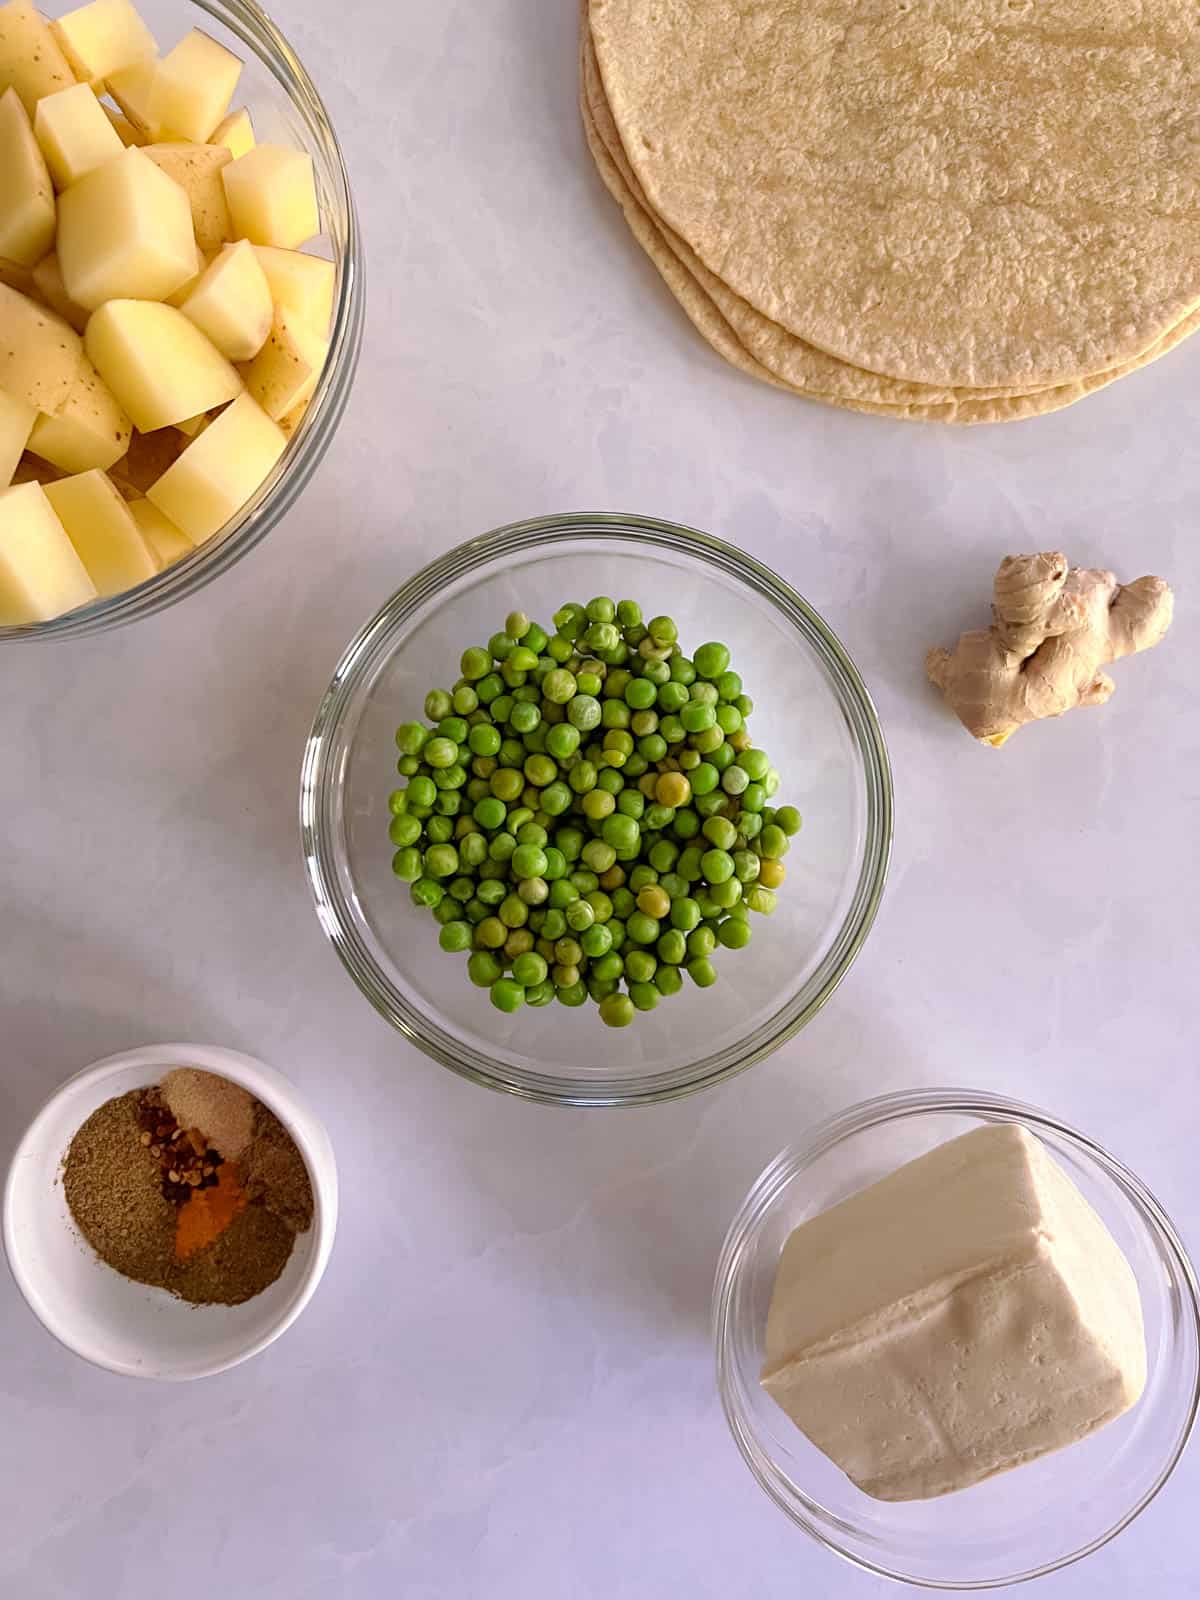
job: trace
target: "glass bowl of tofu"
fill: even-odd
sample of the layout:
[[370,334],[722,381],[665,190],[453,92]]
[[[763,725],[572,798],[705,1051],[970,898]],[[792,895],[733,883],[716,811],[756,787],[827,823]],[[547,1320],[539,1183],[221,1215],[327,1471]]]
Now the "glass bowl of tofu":
[[360,238],[347,173],[332,126],[311,79],[278,29],[252,0],[97,0],[49,17],[28,0],[0,0],[0,641],[84,635],[156,612],[211,581],[253,547],[292,508],[326,451],[347,404],[359,354],[364,304]]
[[949,1089],[887,1095],[840,1114],[772,1162],[755,1184],[731,1226],[719,1263],[712,1305],[720,1398],[737,1446],[763,1490],[800,1528],[838,1555],[876,1575],[934,1589],[988,1590],[1042,1576],[1097,1551],[1129,1524],[1167,1483],[1190,1437],[1200,1397],[1200,1298],[1195,1271],[1169,1217],[1142,1181],[1092,1139],[1043,1111],[994,1095]]

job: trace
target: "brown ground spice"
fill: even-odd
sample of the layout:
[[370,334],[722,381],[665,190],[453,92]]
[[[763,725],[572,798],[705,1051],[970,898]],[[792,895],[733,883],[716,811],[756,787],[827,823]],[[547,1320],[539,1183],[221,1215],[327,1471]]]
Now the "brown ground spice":
[[142,1142],[146,1093],[135,1090],[98,1108],[77,1131],[64,1160],[63,1181],[68,1205],[84,1237],[102,1259],[130,1279],[167,1290],[194,1304],[239,1304],[261,1292],[279,1277],[291,1253],[296,1233],[310,1227],[314,1208],[311,1187],[303,1160],[283,1125],[262,1104],[255,1102],[254,1138],[237,1168],[250,1201],[212,1241],[180,1261],[177,1251],[178,1206],[165,1196],[161,1160]]

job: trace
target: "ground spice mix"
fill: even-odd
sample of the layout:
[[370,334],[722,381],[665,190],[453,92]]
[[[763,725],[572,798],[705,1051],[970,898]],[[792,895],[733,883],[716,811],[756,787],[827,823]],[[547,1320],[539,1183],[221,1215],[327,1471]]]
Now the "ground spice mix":
[[[252,1130],[236,1161],[229,1160],[201,1126],[181,1126],[158,1086],[129,1093],[101,1105],[78,1130],[64,1160],[63,1181],[68,1205],[81,1232],[102,1260],[130,1279],[167,1290],[192,1304],[239,1304],[260,1292],[281,1275],[297,1235],[311,1225],[314,1204],[306,1167],[286,1129],[267,1108],[247,1097],[242,1127]],[[208,1103],[214,1108],[213,1125],[228,1128],[231,1093],[244,1094],[236,1086],[207,1074],[191,1073],[187,1117],[203,1119]],[[206,1102],[203,1082],[206,1077],[212,1093]]]

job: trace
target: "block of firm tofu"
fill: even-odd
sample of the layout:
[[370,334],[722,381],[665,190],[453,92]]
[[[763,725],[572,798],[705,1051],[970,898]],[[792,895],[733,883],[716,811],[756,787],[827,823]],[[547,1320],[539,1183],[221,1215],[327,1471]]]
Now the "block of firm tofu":
[[30,482],[0,491],[0,625],[9,626],[45,621],[95,599],[97,591],[40,484]]
[[1140,1299],[1134,1274],[1105,1225],[1037,1138],[1012,1124],[983,1127],[945,1144],[795,1229],[782,1251],[768,1316],[762,1386],[804,1433],[866,1493],[886,1502],[925,1499],[955,1491],[1076,1441],[1135,1405],[1145,1385],[1146,1357]]

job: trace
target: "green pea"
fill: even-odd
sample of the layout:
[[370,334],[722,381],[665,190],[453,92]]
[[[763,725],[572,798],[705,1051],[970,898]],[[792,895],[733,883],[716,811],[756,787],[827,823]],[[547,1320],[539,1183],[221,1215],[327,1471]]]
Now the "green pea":
[[489,856],[493,861],[502,862],[508,862],[516,848],[516,840],[509,832],[497,833],[489,842],[488,849]]
[[567,987],[556,988],[555,995],[558,1002],[573,1008],[584,1005],[588,997],[588,992],[585,985],[581,980]]
[[464,836],[460,841],[458,846],[460,862],[464,867],[473,868],[479,867],[487,857],[487,842],[482,834],[476,833]]
[[490,831],[501,827],[504,823],[507,813],[505,804],[500,798],[493,796],[480,800],[473,808],[472,815],[480,826]]
[[635,1008],[633,1002],[627,994],[614,993],[601,1000],[599,1007],[600,1018],[608,1027],[626,1027],[633,1021]]
[[440,689],[433,689],[427,694],[424,704],[424,712],[427,719],[436,723],[452,712],[452,697],[447,691]]
[[577,683],[573,674],[564,668],[555,668],[547,673],[542,682],[541,687],[543,695],[552,702],[564,705],[577,694]]
[[743,892],[741,883],[735,875],[719,883],[710,886],[709,897],[716,906],[725,911],[731,909],[741,898]]
[[595,961],[592,969],[593,975],[603,982],[614,982],[620,979],[624,971],[624,961],[620,954],[614,950],[610,951]]
[[493,983],[490,990],[491,1003],[499,1010],[510,1013],[515,1012],[523,1004],[525,996],[522,986],[512,978],[500,978]]
[[568,720],[574,727],[582,732],[589,731],[600,725],[603,713],[601,702],[590,694],[579,693],[570,702],[567,709]]
[[525,1002],[528,1007],[537,1008],[550,1004],[554,999],[557,991],[554,984],[547,979],[534,986],[525,989]]
[[457,762],[458,748],[453,741],[440,736],[429,739],[424,752],[424,758],[429,766],[434,769],[445,769]]
[[670,996],[679,993],[683,985],[682,977],[677,966],[660,966],[655,973],[654,982],[655,986],[663,996]]
[[733,917],[721,922],[717,928],[717,937],[722,946],[732,949],[740,949],[749,943],[752,935],[751,927],[747,922]]
[[527,701],[522,701],[514,704],[509,721],[514,731],[522,735],[528,735],[538,728],[541,721],[541,712],[537,706]]
[[547,641],[546,654],[557,664],[562,664],[568,661],[573,653],[572,643],[560,634],[556,634]]
[[452,877],[457,873],[459,864],[457,851],[448,843],[434,844],[425,854],[424,861],[425,872],[431,877],[438,879]]
[[[642,829],[644,835],[660,832],[674,821],[675,812],[673,808],[655,802],[646,809],[642,819]],[[669,841],[662,841],[674,848]]]
[[408,814],[393,816],[389,826],[389,838],[394,846],[412,846],[421,837],[422,827],[420,820]]
[[593,822],[601,822],[615,812],[616,800],[608,790],[596,787],[583,795],[581,804],[584,815]]
[[704,870],[704,875],[710,883],[724,883],[726,879],[733,877],[733,858],[727,850],[706,850],[700,859],[700,863]]
[[758,843],[759,854],[768,859],[780,859],[787,854],[790,844],[788,836],[776,821],[763,827]]
[[630,981],[643,983],[651,981],[657,968],[657,959],[647,949],[634,949],[625,958],[626,975]]
[[747,773],[748,777],[755,781],[762,781],[766,776],[770,768],[769,757],[761,750],[753,747],[741,752],[737,758],[737,764]]
[[679,716],[672,714],[663,717],[660,721],[659,732],[669,746],[682,744],[688,735]]
[[677,640],[678,630],[674,621],[669,616],[661,615],[651,619],[647,625],[649,637],[658,645],[667,645],[672,644]]
[[584,847],[581,857],[587,866],[597,873],[603,873],[609,870],[616,860],[617,853],[614,847],[605,839],[591,839]]
[[705,988],[712,986],[717,980],[717,972],[709,960],[705,958],[698,958],[689,962],[686,969],[690,978],[698,987]]
[[540,847],[532,844],[522,844],[515,850],[511,859],[512,872],[519,879],[529,879],[543,877],[547,863],[546,855]]
[[742,795],[749,788],[751,780],[744,768],[736,764],[727,768],[721,779],[722,788],[726,794],[736,797]]
[[742,834],[749,841],[757,837],[760,833],[763,826],[763,819],[761,814],[744,811],[739,819]]
[[437,789],[431,778],[423,775],[414,777],[407,790],[410,809],[430,807],[434,805],[437,795]]
[[586,927],[580,932],[579,943],[584,954],[591,960],[596,960],[604,956],[612,949],[613,937],[611,930],[605,922],[594,921],[592,925]]
[[688,882],[677,872],[672,871],[661,875],[659,882],[672,901],[678,898],[686,896],[688,892]]
[[[604,820],[602,826],[602,838],[615,852],[627,857],[636,854],[640,839],[640,830],[637,819],[618,810]],[[595,870],[606,870],[601,867]]]
[[[584,933],[592,927],[596,919],[594,908],[587,900],[580,898],[567,907],[565,917],[565,924],[578,934]],[[585,954],[592,954],[584,944]]]
[[506,892],[505,881],[501,878],[482,878],[477,893],[481,902],[488,906],[498,905],[505,898]]
[[524,763],[524,774],[530,783],[537,787],[543,787],[553,782],[557,774],[557,767],[552,759],[542,754],[533,754]]
[[620,887],[615,890],[611,896],[615,918],[625,919],[633,912],[636,906],[636,900],[631,891],[624,887]]
[[635,601],[623,600],[617,603],[616,612],[616,619],[623,629],[629,629],[639,627],[642,623],[642,613],[640,607]]
[[726,851],[732,849],[738,830],[728,818],[718,815],[712,815],[704,822],[702,832],[705,838],[719,850]]
[[772,891],[756,885],[745,893],[745,902],[751,911],[762,914],[769,915],[776,909],[777,901],[776,895]]
[[660,933],[660,924],[657,919],[635,908],[628,917],[626,926],[629,937],[636,942],[643,945],[653,944],[658,938]]
[[410,885],[410,894],[415,904],[434,909],[441,903],[445,895],[445,891],[442,885],[431,877],[420,877]]
[[576,827],[564,827],[559,829],[556,838],[557,846],[569,863],[578,859],[586,836]]
[[460,952],[471,948],[474,931],[468,922],[458,919],[449,921],[442,926],[439,936],[439,944],[443,950],[451,952]]
[[581,670],[577,675],[577,690],[579,695],[595,698],[599,697],[604,687],[604,679],[595,671]]
[[735,850],[733,855],[735,875],[740,882],[744,884],[752,883],[758,877],[760,869],[760,859],[756,853],[747,849]]
[[716,947],[716,936],[712,927],[707,923],[703,923],[687,935],[687,951],[689,959],[703,958],[712,954]]
[[558,761],[566,761],[577,752],[580,742],[580,731],[569,722],[560,722],[550,728],[546,737],[546,751]]
[[695,899],[689,896],[685,896],[672,901],[670,920],[673,928],[681,930],[685,933],[689,932],[697,926],[701,920],[700,908]]
[[680,809],[675,816],[673,824],[673,830],[677,838],[686,841],[694,837],[700,832],[701,822],[699,817],[693,809]]
[[611,919],[614,913],[613,903],[609,895],[598,887],[598,883],[593,874],[589,875],[592,879],[591,887],[581,891],[593,908],[597,922],[606,923]]
[[403,755],[415,756],[420,754],[429,737],[429,733],[420,723],[410,722],[401,725],[396,731],[395,739],[398,747]]
[[787,836],[793,836],[800,831],[802,824],[802,817],[796,808],[791,806],[779,807],[776,812],[774,822]]
[[476,987],[489,988],[502,976],[503,969],[499,960],[487,950],[477,949],[469,957],[467,967],[469,979]]
[[712,707],[702,707],[702,710],[712,713],[714,720],[712,724],[690,735],[691,745],[701,756],[709,756],[724,743],[724,734],[715,721],[715,713]]
[[392,858],[392,870],[401,881],[412,884],[421,878],[422,870],[422,854],[415,848],[410,846],[396,850]]
[[565,915],[561,909],[552,907],[542,912],[541,936],[551,943],[564,936],[568,926]]
[[687,957],[687,943],[685,933],[674,927],[661,934],[656,946],[657,952],[662,961],[674,965],[681,965]]
[[638,740],[637,751],[649,762],[659,762],[666,756],[668,749],[667,743],[660,731],[646,735]]
[[527,989],[541,984],[547,978],[548,964],[544,957],[530,950],[515,959],[511,970],[513,979]]
[[657,704],[664,713],[675,714],[689,702],[688,687],[674,680],[663,683],[657,690]]
[[639,1011],[650,1011],[656,1007],[661,997],[660,991],[649,981],[643,981],[639,982],[631,981],[629,988],[629,998],[632,1005]]

